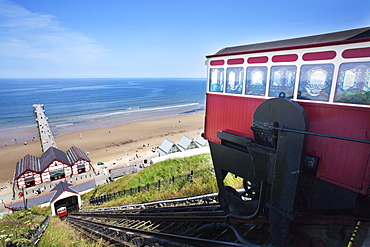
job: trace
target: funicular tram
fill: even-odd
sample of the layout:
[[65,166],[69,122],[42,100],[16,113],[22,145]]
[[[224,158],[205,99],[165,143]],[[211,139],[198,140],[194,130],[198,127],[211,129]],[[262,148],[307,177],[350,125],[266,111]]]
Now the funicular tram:
[[[207,56],[207,85],[205,127],[204,138],[209,141],[219,189],[219,198],[221,206],[233,217],[239,217],[253,220],[264,213],[270,221],[272,243],[278,246],[289,245],[295,230],[294,225],[297,217],[308,216],[344,217],[370,221],[370,45],[370,27],[358,29],[300,38],[225,48],[212,55]],[[229,173],[244,178],[245,192],[241,193],[224,184],[223,180]],[[247,196],[258,203],[251,212],[250,201],[243,199]]]

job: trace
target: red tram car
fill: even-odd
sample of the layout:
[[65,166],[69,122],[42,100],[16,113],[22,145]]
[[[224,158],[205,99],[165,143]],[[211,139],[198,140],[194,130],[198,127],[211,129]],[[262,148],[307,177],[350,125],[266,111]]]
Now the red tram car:
[[[240,217],[255,218],[262,211],[268,210],[273,242],[277,245],[286,245],[290,238],[288,234],[292,231],[292,224],[297,216],[309,212],[317,214],[338,212],[369,220],[370,194],[370,27],[300,38],[225,48],[212,55],[207,56],[207,88],[204,138],[209,141],[219,189],[219,200],[225,210],[234,215],[245,215]],[[229,172],[245,180],[245,192],[241,193],[224,184],[224,179]],[[253,195],[259,203],[255,213],[250,214],[249,207],[250,202],[244,199],[244,194]]]
[[60,207],[57,209],[57,216],[60,218],[64,218],[62,217],[67,216],[67,208],[64,206]]

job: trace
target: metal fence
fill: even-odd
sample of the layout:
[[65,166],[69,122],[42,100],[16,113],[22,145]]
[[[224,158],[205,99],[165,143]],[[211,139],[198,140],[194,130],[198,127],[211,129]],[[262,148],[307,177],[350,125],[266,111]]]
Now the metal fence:
[[90,205],[100,205],[106,202],[113,200],[113,199],[127,195],[132,195],[132,194],[155,189],[156,190],[160,190],[168,187],[177,183],[191,182],[194,177],[199,176],[205,173],[213,171],[213,169],[203,169],[203,170],[195,171],[195,173],[192,169],[189,173],[183,175],[173,176],[168,179],[164,179],[151,183],[144,184],[133,188],[126,189],[112,193],[103,195],[96,197],[92,197],[95,195],[95,191],[93,195],[89,200]]

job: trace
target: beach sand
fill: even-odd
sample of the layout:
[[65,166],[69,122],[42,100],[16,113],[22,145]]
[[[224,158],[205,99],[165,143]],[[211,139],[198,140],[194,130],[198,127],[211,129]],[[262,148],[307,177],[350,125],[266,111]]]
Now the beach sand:
[[[120,158],[127,160],[138,155],[143,156],[149,153],[153,154],[152,148],[160,146],[164,139],[167,138],[175,143],[179,142],[183,135],[196,139],[203,131],[204,113],[193,113],[189,114],[179,115],[175,117],[152,120],[140,121],[127,123],[107,128],[99,128],[71,133],[61,135],[55,138],[57,148],[63,151],[67,151],[73,145],[80,148],[89,154],[92,163],[96,165],[98,161],[107,162]],[[14,144],[0,147],[0,186],[6,186],[10,187],[9,181],[13,180],[14,170],[17,162],[27,154],[30,154],[39,157],[42,153],[40,141],[36,140],[31,142]],[[21,130],[24,131],[29,131],[34,133],[26,133],[29,135],[37,134],[37,129],[35,130]]]

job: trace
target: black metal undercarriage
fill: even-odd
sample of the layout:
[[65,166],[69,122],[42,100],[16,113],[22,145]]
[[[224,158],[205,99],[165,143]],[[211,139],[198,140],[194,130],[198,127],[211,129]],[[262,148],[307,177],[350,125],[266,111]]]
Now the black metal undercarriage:
[[[369,198],[363,197],[352,191],[320,180],[315,177],[318,161],[317,157],[305,155],[305,141],[308,128],[308,121],[305,111],[300,105],[293,101],[281,98],[275,98],[266,101],[260,105],[254,113],[252,129],[254,134],[254,140],[223,131],[218,132],[218,136],[221,140],[221,144],[210,142],[211,152],[219,189],[219,201],[222,208],[229,213],[229,218],[253,220],[262,215],[268,218],[271,231],[270,242],[275,246],[289,246],[294,236],[294,220],[303,215],[326,215],[332,217],[351,217],[370,221]],[[229,172],[244,179],[244,193],[237,192],[234,188],[224,185],[224,180]],[[253,213],[251,213],[251,201],[248,197],[257,202]]]

